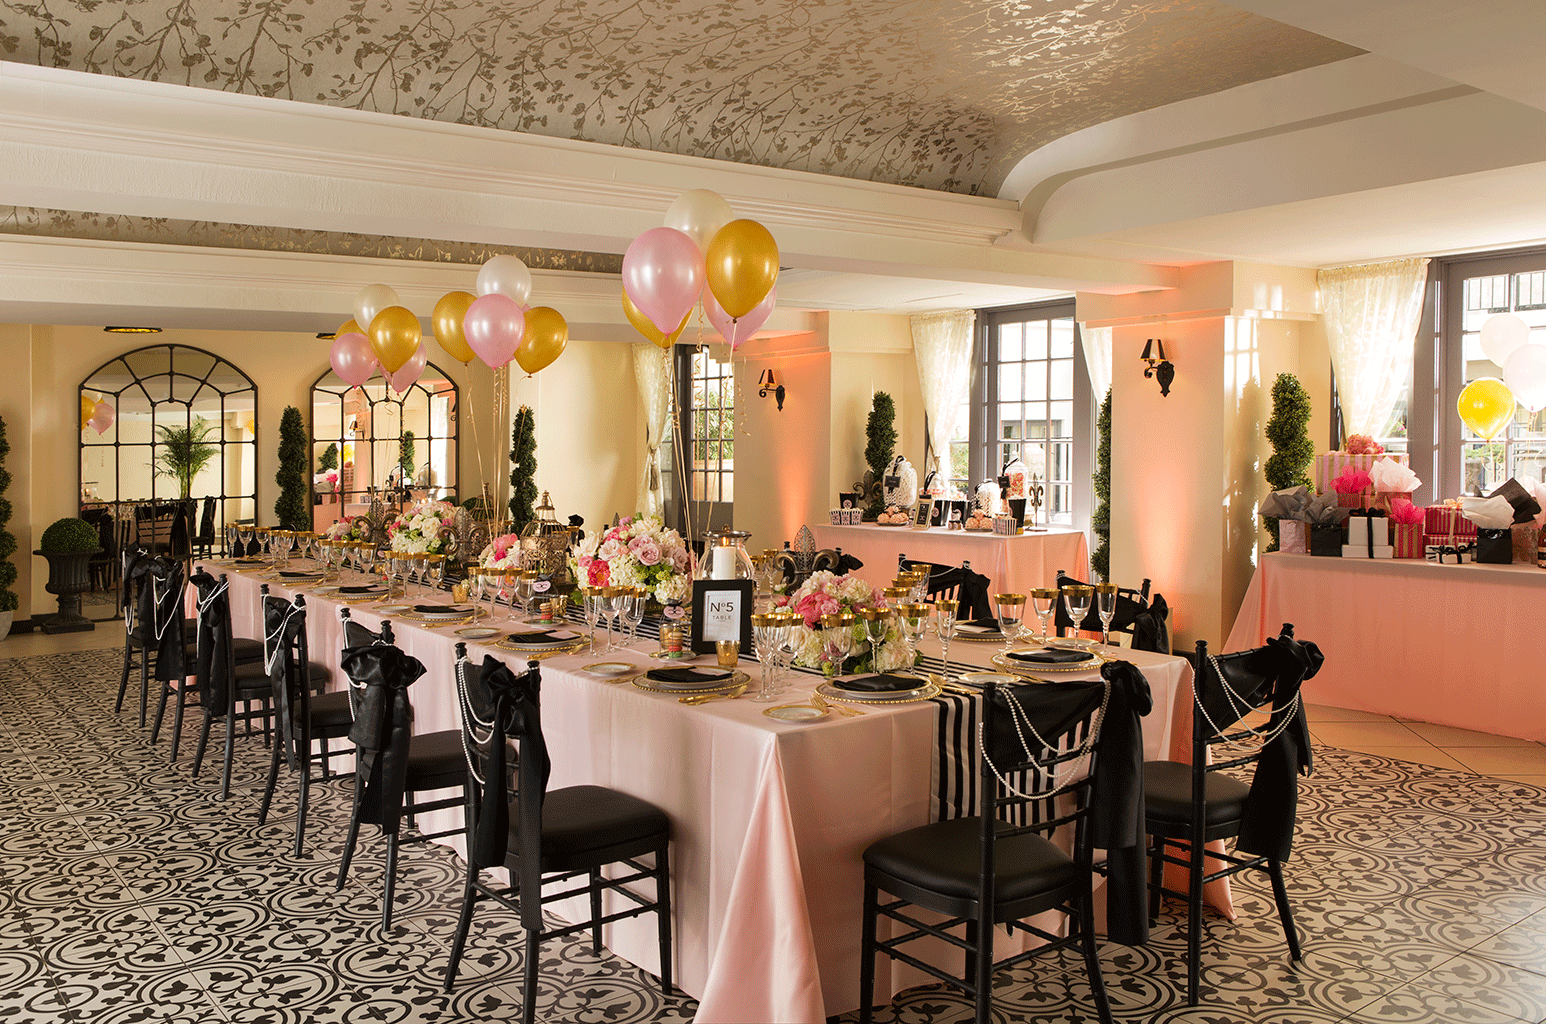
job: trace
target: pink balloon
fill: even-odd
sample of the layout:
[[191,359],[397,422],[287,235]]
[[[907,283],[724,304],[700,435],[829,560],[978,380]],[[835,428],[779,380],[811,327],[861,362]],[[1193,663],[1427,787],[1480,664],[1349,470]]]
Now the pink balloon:
[[468,344],[477,356],[490,367],[496,369],[506,364],[512,359],[524,336],[525,326],[524,306],[504,294],[491,293],[477,298],[468,308],[464,318],[464,333]]
[[660,227],[646,230],[632,242],[625,253],[622,266],[623,286],[630,300],[657,328],[667,335],[675,331],[689,311],[696,305],[703,290],[705,273],[703,255],[690,236],[674,228]]
[[702,298],[705,315],[715,329],[734,351],[751,338],[768,320],[776,304],[776,285],[756,307],[737,320],[730,318],[714,297],[711,289],[705,289]]
[[330,353],[330,363],[334,371],[343,381],[351,386],[362,386],[378,368],[379,362],[366,336],[361,333],[351,332],[335,337]]
[[427,358],[424,344],[422,340],[414,354],[394,373],[390,375],[390,382],[392,389],[401,395],[418,380],[425,368]]
[[115,422],[115,409],[105,401],[99,401],[95,407],[92,416],[88,422],[96,431],[100,435]]

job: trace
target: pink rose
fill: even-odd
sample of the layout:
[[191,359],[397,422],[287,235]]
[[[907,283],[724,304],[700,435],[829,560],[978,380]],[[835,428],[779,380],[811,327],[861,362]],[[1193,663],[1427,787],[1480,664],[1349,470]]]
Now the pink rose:
[[606,586],[609,582],[609,566],[605,561],[595,560],[588,569],[588,585],[593,586]]
[[691,554],[685,547],[678,547],[671,551],[670,558],[673,569],[676,573],[686,575],[691,569]]
[[588,571],[595,560],[592,556],[580,556],[577,561],[579,568],[583,571]]
[[600,546],[597,552],[597,557],[607,562],[609,562],[624,552],[625,548],[621,542],[614,538],[609,538]]
[[635,517],[631,516],[620,519],[619,523],[619,528],[626,528],[634,522]]
[[649,566],[657,565],[661,561],[662,553],[657,543],[647,538],[641,538],[642,542],[632,547],[633,553],[642,565]]

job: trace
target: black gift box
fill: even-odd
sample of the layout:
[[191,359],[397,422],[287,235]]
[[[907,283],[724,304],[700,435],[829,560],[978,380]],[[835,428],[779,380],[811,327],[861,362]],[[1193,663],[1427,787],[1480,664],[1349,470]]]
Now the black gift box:
[[1017,531],[1026,525],[1025,519],[1027,499],[1023,498],[1010,498],[1006,500],[1009,507],[1010,514],[1014,517]]
[[1344,535],[1342,526],[1327,526],[1309,525],[1308,530],[1308,551],[1313,556],[1341,557]]
[[1496,489],[1488,497],[1502,497],[1509,502],[1514,510],[1513,523],[1518,524],[1529,522],[1541,512],[1541,506],[1515,478],[1511,478]]
[[1509,564],[1513,561],[1512,540],[1512,529],[1488,529],[1478,528],[1473,560],[1478,563],[1501,564]]
[[853,491],[839,493],[839,508],[848,509],[859,507],[858,493]]

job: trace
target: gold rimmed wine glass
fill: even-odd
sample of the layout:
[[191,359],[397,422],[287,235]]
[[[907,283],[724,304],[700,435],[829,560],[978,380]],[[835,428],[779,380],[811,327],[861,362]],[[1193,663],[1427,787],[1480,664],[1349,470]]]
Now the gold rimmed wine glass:
[[936,619],[936,629],[941,649],[941,677],[948,681],[948,658],[950,644],[954,636],[958,606],[956,599],[940,598],[933,603]]
[[1041,634],[1041,641],[1044,646],[1047,641],[1048,626],[1049,620],[1054,613],[1059,596],[1059,591],[1054,588],[1037,588],[1031,591],[1031,598],[1033,610],[1040,620]]
[[997,608],[997,617],[1005,640],[1004,655],[1009,652],[1018,636],[1018,631],[1023,619],[1026,598],[1024,594],[1005,593],[993,595]]
[[898,606],[897,611],[902,626],[903,638],[909,654],[909,667],[916,663],[918,643],[926,630],[929,619],[930,609],[927,604],[920,602],[908,602]]
[[751,618],[757,656],[762,668],[759,689],[750,699],[757,702],[770,702],[776,698],[777,691],[774,684],[774,675],[777,651],[781,643],[782,613],[776,612],[754,613]]
[[1102,624],[1102,646],[1110,647],[1109,635],[1112,621],[1116,612],[1118,593],[1116,584],[1106,583],[1095,584],[1097,611]]
[[1074,585],[1061,588],[1062,598],[1076,637],[1089,612],[1096,588],[1086,585]]
[[859,615],[864,624],[866,638],[871,648],[870,671],[878,674],[878,652],[888,633],[893,610],[889,607],[883,606],[859,608]]
[[852,652],[854,643],[853,628],[855,617],[852,612],[845,611],[826,614],[821,618],[823,649],[829,664],[833,669],[832,675],[843,675],[843,667],[848,657]]

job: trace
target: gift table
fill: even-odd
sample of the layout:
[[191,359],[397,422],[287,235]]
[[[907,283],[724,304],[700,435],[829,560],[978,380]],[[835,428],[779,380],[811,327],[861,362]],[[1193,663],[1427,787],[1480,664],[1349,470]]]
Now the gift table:
[[[860,718],[834,714],[810,724],[786,724],[762,716],[763,705],[743,699],[683,707],[674,696],[605,681],[580,670],[598,657],[580,653],[542,661],[544,731],[554,760],[551,787],[600,784],[632,793],[663,808],[671,818],[676,983],[701,1001],[698,1022],[820,1022],[857,1005],[862,888],[861,851],[876,839],[931,820],[941,704],[930,702],[867,708]],[[425,663],[429,671],[410,690],[417,733],[459,727],[452,669],[456,638],[450,629],[430,629],[399,618],[392,621],[399,645]],[[1190,723],[1191,671],[1185,659],[1133,651],[1128,657],[1149,680],[1156,707],[1143,722],[1145,758],[1187,755]],[[649,971],[658,971],[655,919],[647,916],[606,927],[603,941],[613,952]],[[334,600],[308,596],[311,655],[338,673],[341,627]],[[258,618],[258,579],[231,573],[232,608],[239,635],[254,635]],[[880,959],[877,984],[878,997],[933,980],[910,966]],[[951,648],[951,666],[987,665],[999,645],[958,641]],[[352,606],[350,617],[374,630],[382,619],[366,603]],[[780,702],[804,701],[818,677],[796,675],[795,689]],[[474,660],[491,653],[522,669],[520,654],[469,644]],[[940,943],[929,959],[959,969],[960,951]],[[421,817],[421,827],[433,830],[456,823],[449,810]],[[926,657],[938,657],[938,644],[931,639],[922,648]],[[637,652],[626,656],[643,667],[653,663]],[[742,667],[756,680],[757,663],[743,660]],[[1006,956],[1023,937],[1000,942]],[[276,596],[291,592],[271,583]]]
[[1536,741],[1546,741],[1546,628],[1546,571],[1529,565],[1437,564],[1419,560],[1346,559],[1274,552],[1262,555],[1225,648],[1230,651],[1259,646],[1286,622],[1294,623],[1296,638],[1316,642],[1327,657],[1323,670],[1303,688],[1309,702],[1397,716]]
[[1032,588],[1053,587],[1059,568],[1080,579],[1087,579],[1088,548],[1084,532],[1063,526],[1015,536],[1007,536],[936,527],[924,530],[864,524],[851,526],[820,526],[812,529],[818,549],[839,548],[865,562],[857,574],[874,585],[887,586],[896,574],[898,553],[905,553],[909,559],[953,566],[969,560],[974,571],[989,577],[991,592],[1027,593]]

